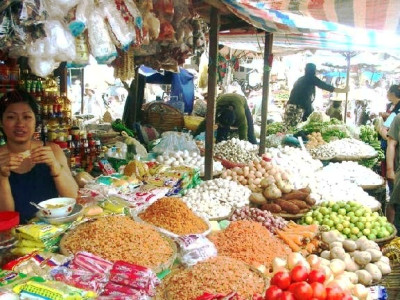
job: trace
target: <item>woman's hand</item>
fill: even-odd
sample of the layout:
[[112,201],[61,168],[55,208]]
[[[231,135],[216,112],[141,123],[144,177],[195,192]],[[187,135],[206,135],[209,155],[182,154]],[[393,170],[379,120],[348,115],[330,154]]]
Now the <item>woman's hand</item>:
[[44,163],[48,165],[50,169],[52,177],[53,176],[57,176],[60,174],[61,170],[61,166],[59,162],[57,160],[51,147],[49,146],[43,146],[36,148],[31,151],[31,158],[32,162],[36,164],[39,163]]
[[24,158],[20,154],[12,153],[3,153],[1,154],[0,155],[0,176],[3,177],[9,177],[10,175],[10,171],[13,170],[17,169],[21,164]]

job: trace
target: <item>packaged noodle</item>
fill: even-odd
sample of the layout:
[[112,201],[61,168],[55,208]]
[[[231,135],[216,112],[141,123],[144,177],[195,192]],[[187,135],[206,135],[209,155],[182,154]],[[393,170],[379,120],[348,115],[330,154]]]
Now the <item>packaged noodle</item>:
[[13,289],[13,292],[19,294],[21,298],[31,299],[32,295],[33,294],[35,295],[35,299],[40,299],[41,296],[44,299],[68,299],[81,300],[89,298],[93,298],[98,295],[92,291],[86,291],[73,287],[61,282],[55,281],[46,281],[30,280],[28,282],[16,285]]
[[10,262],[2,267],[6,270],[10,270],[26,274],[30,276],[40,276],[46,279],[50,279],[50,271],[54,268],[61,266],[67,263],[71,258],[60,254],[44,252],[34,252],[14,260]]
[[26,239],[36,241],[42,241],[42,242],[59,235],[65,231],[68,227],[68,225],[59,225],[57,226],[43,223],[43,224],[37,223],[39,224],[30,224],[22,226],[17,227],[15,231],[17,236],[21,239]]

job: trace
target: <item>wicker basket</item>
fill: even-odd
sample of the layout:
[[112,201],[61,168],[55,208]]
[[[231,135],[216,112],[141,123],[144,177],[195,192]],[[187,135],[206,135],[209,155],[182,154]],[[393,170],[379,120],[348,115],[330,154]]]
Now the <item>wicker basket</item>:
[[184,126],[184,117],[182,113],[177,109],[165,103],[156,101],[158,102],[153,102],[145,107],[144,114],[144,123],[152,126],[157,129],[157,131],[161,132],[177,130],[181,130]]

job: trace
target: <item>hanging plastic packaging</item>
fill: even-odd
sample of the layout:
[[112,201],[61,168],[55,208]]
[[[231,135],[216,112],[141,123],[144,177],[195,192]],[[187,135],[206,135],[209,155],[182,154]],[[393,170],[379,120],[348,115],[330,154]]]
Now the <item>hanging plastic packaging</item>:
[[57,19],[62,20],[72,8],[76,6],[82,0],[41,0],[44,6],[47,13],[48,19]]
[[82,33],[83,33],[86,27],[87,23],[87,7],[91,0],[86,0],[84,1],[80,1],[76,7],[72,8],[69,14],[68,21],[68,25],[69,29],[73,36],[77,37],[78,36]]
[[87,25],[88,27],[88,37],[90,49],[91,54],[95,57],[96,61],[100,64],[108,64],[112,62],[117,56],[117,52],[115,47],[109,34],[102,10],[97,7],[88,5],[87,9],[92,12],[89,16]]

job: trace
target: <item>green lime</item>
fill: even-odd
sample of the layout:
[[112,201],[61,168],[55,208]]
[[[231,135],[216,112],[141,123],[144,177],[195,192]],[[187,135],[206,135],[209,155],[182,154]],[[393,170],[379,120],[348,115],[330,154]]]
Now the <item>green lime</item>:
[[345,214],[347,213],[345,208],[341,208],[338,210],[338,214],[343,216],[347,215]]
[[362,231],[365,227],[364,223],[363,223],[360,221],[359,220],[356,224],[357,227]]
[[348,220],[346,220],[342,222],[343,227],[345,228],[349,227],[350,223]]
[[313,219],[311,216],[307,216],[305,219],[305,223],[310,225],[311,223],[312,225]]
[[393,234],[394,230],[392,225],[390,224],[388,224],[385,226],[387,230],[390,234]]
[[372,229],[371,230],[371,234],[375,235],[376,236],[378,232],[378,230],[374,228]]
[[360,231],[360,229],[356,227],[354,227],[351,229],[351,233],[355,235],[357,235]]
[[325,201],[321,203],[320,206],[324,207],[328,207],[329,206],[329,202]]
[[326,215],[330,212],[329,211],[327,207],[321,207],[319,211],[320,211],[321,214]]
[[351,206],[348,204],[347,203],[344,207],[344,208],[346,211],[347,212],[351,211]]
[[371,233],[371,234],[368,235],[368,239],[371,240],[376,240],[377,236],[376,238],[376,235]]
[[349,236],[350,232],[351,234],[351,229],[347,227],[343,229],[342,233],[346,235],[347,236]]
[[315,210],[312,212],[312,216],[315,217],[319,215],[319,210]]
[[369,216],[372,212],[371,208],[369,207],[365,207],[364,210],[365,210],[365,214],[369,214]]
[[362,235],[369,236],[371,234],[371,230],[367,228],[365,228],[366,229],[363,229],[362,233],[364,234]]
[[320,225],[320,223],[316,220],[315,220],[311,223],[315,225]]
[[357,235],[352,234],[352,236],[351,234],[349,238],[353,240],[357,240],[358,239]]
[[340,232],[342,232],[344,229],[343,225],[339,223],[340,224],[336,224],[336,229]]
[[364,223],[368,220],[365,219],[367,218],[363,216],[359,218],[359,221],[363,223]]
[[332,207],[332,211],[337,212],[339,210],[340,206],[338,204],[334,204]]
[[373,217],[378,218],[379,217],[379,213],[377,212],[373,212],[372,215]]
[[329,201],[328,207],[332,208],[336,203],[335,201]]
[[350,222],[354,224],[356,224],[358,222],[359,218],[355,216],[354,216],[350,218]]
[[355,211],[355,216],[359,217],[363,216],[364,212],[364,211],[359,209]]
[[347,213],[347,216],[351,218],[351,217],[356,215],[355,214],[353,211],[351,211]]
[[350,223],[349,226],[350,230],[351,229],[355,227],[355,224],[354,223]]
[[366,222],[364,226],[366,227],[364,228],[371,229],[372,225],[372,223],[370,222]]
[[360,231],[357,235],[358,239],[359,238],[363,236],[363,233]]
[[388,231],[384,228],[382,228],[381,233],[383,238],[385,238],[389,236],[390,235],[389,231]]

